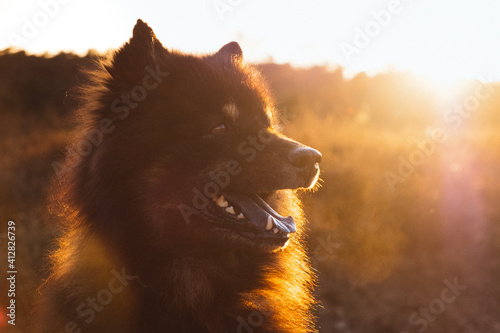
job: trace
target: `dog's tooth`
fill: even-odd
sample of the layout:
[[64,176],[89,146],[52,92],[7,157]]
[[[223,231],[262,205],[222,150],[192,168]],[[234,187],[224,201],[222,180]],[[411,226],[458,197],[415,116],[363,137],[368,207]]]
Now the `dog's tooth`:
[[265,228],[266,230],[270,230],[273,228],[274,222],[273,224],[273,219],[271,215],[268,215],[267,224]]
[[222,195],[217,199],[216,203],[218,206],[224,208],[224,207],[228,207],[228,203],[225,199],[223,195]]
[[273,228],[273,233],[276,234],[278,233],[278,228],[274,227],[276,228]]
[[233,206],[230,206],[225,209],[226,212],[234,215],[235,214],[235,210],[234,210]]
[[239,219],[243,219],[246,217],[242,214],[244,213],[240,213],[237,217]]

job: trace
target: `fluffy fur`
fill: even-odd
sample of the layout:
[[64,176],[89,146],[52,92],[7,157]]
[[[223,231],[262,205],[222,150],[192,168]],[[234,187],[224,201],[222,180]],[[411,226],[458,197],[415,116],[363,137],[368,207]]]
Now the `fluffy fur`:
[[[239,45],[231,42],[213,55],[199,57],[166,50],[146,24],[139,20],[129,41],[97,70],[91,73],[89,84],[82,90],[84,98],[79,115],[81,125],[52,189],[52,211],[62,217],[64,233],[59,242],[59,249],[51,257],[51,276],[41,287],[35,331],[43,332],[314,332],[312,310],[315,303],[311,293],[314,279],[304,248],[304,217],[294,190],[313,187],[318,175],[319,153],[283,136],[276,127],[275,111],[262,78],[255,70],[244,63]],[[297,231],[288,235],[280,230],[277,238],[254,223],[225,216],[204,193],[210,183],[218,196],[226,192],[258,193],[280,216],[293,216]]]

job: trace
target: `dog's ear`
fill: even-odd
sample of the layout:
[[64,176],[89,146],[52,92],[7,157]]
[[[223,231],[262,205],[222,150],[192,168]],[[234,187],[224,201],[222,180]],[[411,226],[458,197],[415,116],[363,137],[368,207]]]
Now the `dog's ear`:
[[139,79],[142,73],[145,73],[148,66],[154,68],[158,63],[159,58],[168,54],[168,51],[163,47],[161,43],[156,37],[152,29],[146,23],[139,19],[136,24],[133,30],[133,35],[131,39],[116,52],[110,66],[105,66],[109,73],[116,79],[129,80]]
[[231,42],[225,45],[216,53],[212,56],[219,62],[225,66],[229,65],[234,61],[242,61],[243,57],[242,51],[238,43],[234,41]]
[[140,47],[147,49],[152,49],[154,43],[157,39],[152,29],[144,22],[140,19],[138,19],[134,27],[133,31],[133,35],[130,41],[130,44],[135,46]]

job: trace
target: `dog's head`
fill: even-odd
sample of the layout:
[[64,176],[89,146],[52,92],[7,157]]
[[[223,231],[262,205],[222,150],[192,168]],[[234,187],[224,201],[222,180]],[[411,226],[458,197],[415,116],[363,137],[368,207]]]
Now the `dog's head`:
[[[275,111],[262,78],[256,71],[243,62],[241,49],[236,42],[231,42],[212,55],[198,57],[165,50],[146,23],[139,20],[135,26],[131,40],[116,52],[111,62],[105,65],[106,76],[100,78],[100,85],[106,87],[105,92],[98,93],[98,100],[87,137],[101,141],[86,161],[86,175],[97,175],[86,179],[100,179],[100,193],[118,192],[120,197],[114,204],[103,194],[100,202],[122,207],[116,209],[130,219],[138,209],[160,234],[176,232],[180,240],[185,235],[198,235],[203,241],[257,251],[271,251],[282,248],[296,229],[293,215],[300,210],[292,190],[313,188],[318,178],[321,154],[316,150],[287,138],[279,132],[275,120]],[[95,133],[97,128],[103,137]]]

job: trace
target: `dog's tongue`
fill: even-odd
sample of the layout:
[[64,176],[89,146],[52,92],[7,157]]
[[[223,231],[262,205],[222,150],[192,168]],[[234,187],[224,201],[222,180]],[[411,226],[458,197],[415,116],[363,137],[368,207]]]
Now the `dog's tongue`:
[[276,212],[259,196],[255,194],[235,193],[225,193],[224,196],[230,201],[237,204],[247,219],[252,223],[265,231],[268,224],[269,218],[271,217],[273,224],[273,228],[275,227],[285,233],[292,233],[296,232],[296,227],[292,216],[284,217],[280,215]]

